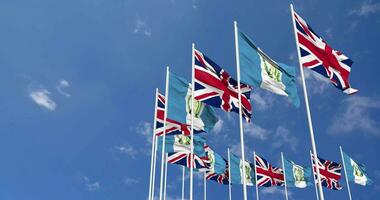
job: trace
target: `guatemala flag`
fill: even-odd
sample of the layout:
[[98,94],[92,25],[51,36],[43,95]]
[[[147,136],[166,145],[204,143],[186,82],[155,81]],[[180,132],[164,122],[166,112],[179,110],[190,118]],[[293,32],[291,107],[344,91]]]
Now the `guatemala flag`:
[[[169,79],[169,91],[167,103],[168,107],[167,109],[168,111],[167,118],[177,121],[181,123],[191,124],[191,99],[192,101],[191,92],[191,84],[184,79],[171,73],[170,72]],[[218,120],[214,110],[210,107],[199,101],[195,101],[194,106],[195,111],[194,116],[194,133],[205,131],[207,132],[211,131]]]
[[246,175],[244,176],[243,173],[243,161],[239,158],[233,154],[230,154],[230,162],[231,162],[229,166],[230,167],[231,175],[230,173],[231,179],[231,184],[243,184],[243,179],[242,177],[245,177],[246,179],[246,185],[249,186],[254,186],[255,181],[254,166],[250,163],[246,161],[245,160],[244,165],[246,169]]
[[284,161],[285,175],[287,187],[291,187],[304,188],[308,186],[313,185],[312,181],[313,181],[311,168],[309,167],[303,167],[294,163],[293,161],[290,161],[284,158]]
[[296,72],[294,67],[291,67],[284,64],[279,64],[274,61],[259,48],[243,33],[239,31],[238,41],[239,45],[240,67],[241,73],[241,81],[249,85],[262,88],[279,95],[288,96],[292,103],[298,108],[300,103],[296,86]]
[[364,186],[371,184],[372,184],[372,180],[368,178],[365,167],[364,166],[357,163],[345,153],[342,150],[344,162],[344,166],[347,174],[347,177],[346,177],[348,180]]

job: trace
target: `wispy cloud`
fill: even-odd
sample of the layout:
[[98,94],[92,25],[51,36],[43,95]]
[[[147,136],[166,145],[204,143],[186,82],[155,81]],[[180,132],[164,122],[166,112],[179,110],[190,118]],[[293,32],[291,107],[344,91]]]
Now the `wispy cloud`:
[[[310,70],[304,70],[305,79],[307,80],[307,83],[309,91],[314,94],[321,94],[325,93],[326,89],[331,86],[330,80],[317,73]],[[299,77],[298,80],[301,85],[301,77]]]
[[352,15],[363,16],[368,16],[380,12],[380,3],[376,2],[377,3],[373,3],[372,1],[363,1],[359,8],[351,10],[351,11],[348,13]]
[[365,134],[380,135],[380,130],[379,128],[380,122],[375,120],[370,114],[375,110],[380,109],[380,100],[375,100],[369,97],[357,96],[350,96],[342,102],[341,106],[338,110],[338,114],[333,117],[332,122],[328,128],[328,132],[332,134],[347,134],[352,132],[356,130],[355,132],[360,132]]
[[293,152],[296,152],[297,148],[299,142],[296,136],[292,135],[290,131],[286,128],[282,126],[278,126],[276,130],[274,136],[274,141],[271,145],[275,148],[279,148],[285,146],[286,146],[290,147]]
[[84,176],[83,179],[85,184],[86,190],[91,191],[95,191],[99,189],[100,189],[100,183],[97,181],[94,182],[90,181],[90,179],[86,176]]
[[136,184],[140,182],[140,180],[135,178],[129,177],[124,177],[123,179],[123,183],[126,185],[132,185]]
[[[274,195],[278,194],[285,195],[285,193],[284,189],[281,188],[281,189],[277,187],[266,187],[260,190],[260,192],[261,194],[269,196],[267,195]],[[293,194],[292,193],[288,191],[288,195],[289,197]]]
[[261,140],[266,140],[270,134],[270,131],[267,130],[258,125],[251,123],[243,123],[244,133],[253,138]]
[[141,123],[140,121],[137,127],[135,127],[135,132],[145,137],[146,137],[146,139],[149,145],[150,144],[152,143],[152,133],[153,135],[152,130],[153,132],[152,127],[152,123],[142,121]]
[[215,125],[213,129],[213,131],[216,135],[217,134],[221,133],[223,129],[223,125],[224,121],[220,118],[219,119]]
[[56,87],[57,91],[62,95],[66,97],[71,97],[71,95],[67,92],[64,91],[64,89],[70,87],[70,85],[68,81],[63,79],[62,80],[61,79]]
[[38,105],[47,109],[48,110],[53,111],[55,110],[57,105],[50,97],[50,93],[48,90],[44,89],[39,89],[35,90],[32,90],[29,95],[32,100]]
[[146,21],[145,21],[141,19],[137,19],[134,24],[134,26],[132,32],[134,34],[142,34],[148,37],[150,37],[152,34],[152,32],[150,28],[147,24]]
[[135,158],[136,154],[138,153],[134,148],[133,146],[126,144],[125,144],[121,146],[115,146],[115,149],[119,151],[120,153],[125,154],[130,157],[133,158]]
[[270,94],[269,92],[263,91],[262,92],[258,90],[254,92],[252,92],[250,97],[254,105],[254,109],[261,111],[263,111],[269,109],[273,106],[275,99],[273,96],[275,94]]

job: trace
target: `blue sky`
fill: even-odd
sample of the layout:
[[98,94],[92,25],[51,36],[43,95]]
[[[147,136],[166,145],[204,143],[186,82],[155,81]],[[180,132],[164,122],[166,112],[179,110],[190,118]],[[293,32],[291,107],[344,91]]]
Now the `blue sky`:
[[[170,65],[173,72],[190,80],[191,42],[195,42],[197,48],[235,76],[235,64],[233,36],[233,20],[237,20],[240,28],[274,59],[291,65],[298,66],[288,1],[275,1],[160,0],[142,1],[114,0],[70,0],[62,1],[40,0],[33,1],[13,0],[1,0],[0,5],[0,61],[2,72],[0,76],[0,89],[3,97],[0,103],[0,198],[21,200],[68,199],[145,199],[148,194],[150,138],[153,117],[154,95],[155,88],[164,89],[165,66]],[[340,162],[339,145],[356,160],[366,165],[374,185],[366,187],[351,184],[354,199],[376,199],[380,191],[380,163],[378,154],[380,137],[380,94],[376,83],[380,71],[378,66],[380,23],[380,3],[372,0],[326,1],[309,0],[305,1],[292,1],[298,13],[334,48],[342,51],[354,61],[350,78],[352,86],[359,89],[359,93],[353,96],[346,96],[315,74],[307,72],[307,82],[318,150],[320,157]],[[255,88],[253,95],[254,122],[246,125],[246,156],[251,159],[253,150],[275,164],[280,164],[280,151],[288,158],[302,165],[310,165],[308,152],[311,147],[303,101],[299,109],[295,108],[286,99]],[[221,155],[226,156],[228,146],[235,152],[239,152],[238,114],[228,114],[217,111],[220,121],[214,131],[205,135],[210,145]],[[169,165],[168,186],[168,196],[172,199],[180,198],[180,167]],[[228,199],[228,188],[209,181],[208,188],[208,199]],[[314,199],[314,187],[304,189],[290,189],[292,199]],[[260,189],[260,196],[266,199],[282,199],[282,188]],[[329,199],[346,199],[347,195],[344,179],[340,182],[345,188],[340,192],[325,190],[325,197]],[[202,181],[198,177],[195,182],[195,198],[200,199],[202,195]],[[233,186],[233,195],[237,200],[242,198],[241,186]],[[249,197],[253,199],[254,189],[249,188]]]

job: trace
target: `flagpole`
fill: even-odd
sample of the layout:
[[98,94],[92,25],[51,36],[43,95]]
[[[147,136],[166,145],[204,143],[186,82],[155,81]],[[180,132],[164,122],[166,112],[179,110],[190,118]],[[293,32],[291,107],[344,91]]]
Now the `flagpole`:
[[310,154],[310,158],[312,169],[311,169],[313,173],[313,178],[312,176],[313,180],[313,184],[315,188],[316,198],[318,200],[319,200],[318,190],[317,185],[318,183],[315,182],[315,174],[313,165],[312,156],[312,152],[310,151],[309,150]]
[[[313,153],[315,157],[314,158],[315,163],[317,164],[318,162],[318,158],[316,146],[314,136],[312,121],[309,105],[309,103],[306,85],[303,68],[301,64],[300,57],[300,53],[298,45],[298,38],[296,34],[296,27],[295,23],[293,6],[294,5],[290,4],[291,12],[292,16],[293,26],[294,35],[296,40],[296,44],[298,56],[299,66],[300,69],[302,82],[304,94],[305,103],[309,129],[312,146]],[[318,187],[321,200],[324,200],[323,190],[321,185],[321,181],[319,167],[316,167],[317,176],[318,182]]]
[[160,186],[160,191],[159,200],[163,200],[163,185],[164,173],[165,155],[165,148],[166,130],[166,122],[168,107],[169,83],[169,68],[167,65],[166,72],[166,76],[165,95],[165,108],[163,129],[163,133],[161,158],[161,167]]
[[254,166],[255,180],[256,195],[256,200],[259,200],[259,196],[258,187],[257,179],[256,166],[256,154],[254,150]]
[[349,199],[352,200],[351,191],[350,192],[350,187],[347,175],[346,167],[345,162],[343,155],[343,151],[341,146],[339,146],[340,148],[341,157],[343,164],[343,165],[345,176],[347,187],[348,192],[349,196]]
[[166,200],[167,195],[166,194],[167,189],[166,191],[167,187],[167,168],[168,164],[167,159],[168,155],[166,152],[165,159],[165,170],[164,185],[164,198],[163,196],[164,200]]
[[154,175],[153,172],[153,165],[155,164],[154,161],[154,157],[155,151],[154,153],[155,147],[155,130],[156,124],[157,106],[157,102],[158,88],[156,88],[155,93],[155,97],[154,112],[154,116],[152,136],[152,141],[151,158],[150,172],[149,189],[149,199],[151,200],[152,194],[152,190],[154,190],[153,185],[153,180],[152,180]]
[[155,199],[154,198],[155,188],[155,179],[156,175],[157,155],[157,148],[158,144],[157,135],[155,138],[154,158],[153,172],[152,183],[152,187],[151,200]]
[[[234,21],[235,44],[236,64],[237,72],[238,94],[239,106],[239,115],[240,135],[241,150],[242,158],[242,159],[245,163],[245,158],[244,141],[243,124],[242,113],[241,98],[241,94],[240,75],[240,62],[239,53],[238,38],[238,34],[237,23],[238,22]],[[247,179],[243,178],[243,192],[244,200],[247,200],[247,193],[246,180]],[[243,173],[245,177],[246,174],[246,170],[244,166],[243,168]]]
[[282,165],[284,174],[284,178],[285,188],[285,194],[286,200],[288,200],[288,194],[287,187],[286,176],[286,172],[284,163],[284,159],[283,152],[281,152]]
[[229,182],[229,200],[232,200],[232,191],[231,184],[232,186],[231,179],[231,170],[230,155],[230,150],[228,147],[227,151],[228,149],[228,166]]
[[185,166],[182,166],[182,200],[184,200],[184,194],[185,186],[184,188],[185,182]]
[[191,145],[190,164],[190,200],[193,200],[193,167],[194,155],[193,157],[194,147],[193,142],[194,142],[193,138],[194,128],[194,80],[195,76],[194,71],[195,58],[194,57],[195,45],[196,44],[192,43],[192,77],[191,86],[192,84],[191,91]]
[[204,200],[207,200],[207,187],[206,176],[206,172],[204,172]]

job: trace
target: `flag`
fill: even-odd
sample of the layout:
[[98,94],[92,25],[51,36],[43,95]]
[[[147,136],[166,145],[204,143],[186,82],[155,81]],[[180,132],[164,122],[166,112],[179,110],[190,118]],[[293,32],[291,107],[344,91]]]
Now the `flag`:
[[[234,184],[243,184],[243,177],[245,178],[247,187],[248,186],[253,186],[255,182],[254,177],[254,169],[252,164],[247,161],[244,162],[239,158],[233,154],[230,154],[230,163],[229,167],[231,167],[230,172],[231,170],[231,183]],[[244,165],[246,174],[244,176],[243,171],[243,167]]]
[[[191,94],[191,84],[184,79],[170,72],[169,79],[169,90],[168,105],[167,112],[168,110],[167,118],[180,122],[180,123],[191,124],[191,103],[190,103],[192,99]],[[194,115],[194,131],[197,132],[203,131],[210,132],[218,120],[214,111],[210,106],[208,106],[201,102],[194,100],[194,107],[195,110]]]
[[[163,124],[164,124],[165,103],[165,96],[159,93],[158,94],[157,98],[156,111],[156,128],[155,132],[156,136],[162,136],[164,133],[164,128]],[[177,134],[190,135],[191,129],[190,125],[181,123],[171,119],[167,118],[166,121],[166,135],[175,135]],[[194,132],[197,133],[199,132]]]
[[291,67],[284,64],[277,63],[274,61],[259,48],[255,44],[248,36],[243,33],[239,31],[238,35],[239,45],[240,68],[241,72],[241,81],[252,86],[260,87],[273,93],[280,95],[287,96],[296,107],[299,107],[300,103],[297,90],[296,83],[296,74],[295,67]]
[[330,80],[333,85],[347,94],[352,94],[357,92],[358,90],[351,88],[349,81],[349,77],[353,61],[339,51],[332,49],[321,37],[317,35],[307,23],[294,11],[294,18],[295,22],[296,30],[295,30],[298,43],[299,51],[301,57],[300,59],[300,63],[303,67],[312,69],[314,71],[330,79]]
[[193,159],[193,169],[203,170],[207,170],[209,168],[208,159],[206,156],[201,157],[197,155],[193,154],[192,154],[189,152],[171,152],[173,153],[168,153],[167,163],[168,161],[168,163],[180,165],[185,166],[188,168],[190,168],[191,164],[191,159]]
[[308,186],[313,185],[313,181],[312,172],[310,167],[304,167],[296,164],[292,161],[288,160],[284,158],[285,177],[286,179],[287,187],[291,187],[304,188]]
[[275,186],[283,186],[284,184],[284,174],[282,169],[277,167],[274,167],[270,164],[263,158],[257,155],[255,155],[255,163],[257,179],[257,185],[260,186],[268,187]]
[[372,180],[368,178],[365,167],[362,165],[357,163],[350,157],[345,153],[343,151],[343,157],[345,166],[344,166],[347,173],[347,177],[346,177],[348,180],[364,186],[371,184],[372,184]]
[[[191,138],[190,136],[180,135],[172,135],[174,136],[169,136],[165,137],[165,152],[170,153],[178,152],[182,152],[191,153]],[[194,154],[198,155],[199,156],[206,156],[206,153],[204,148],[205,142],[205,138],[194,135]],[[158,148],[161,149],[162,147],[162,137],[158,137]]]
[[[195,79],[195,99],[199,101],[203,102],[214,107],[220,108],[227,112],[234,112],[239,113],[239,99],[238,86],[237,81],[230,76],[229,73],[220,67],[210,59],[199,51],[194,49],[195,63],[194,69]],[[251,86],[244,84],[240,84],[241,92],[242,114],[246,121],[250,121],[251,116],[252,112],[252,108],[250,102],[250,98]]]
[[[337,190],[341,190],[342,188],[339,184],[339,182],[338,182],[341,177],[341,164],[332,161],[326,160],[323,159],[318,157],[318,166],[320,174],[321,180],[321,185],[330,189]],[[313,169],[315,173],[315,179],[318,180],[317,177],[317,173],[314,159],[314,155],[312,155]]]
[[[225,173],[220,174],[214,173],[216,172],[208,171],[206,173],[206,179],[208,180],[212,180],[220,184],[228,185],[229,183],[229,177],[228,166],[226,166],[226,168],[224,172]],[[227,162],[226,159],[225,161]]]
[[204,150],[208,159],[209,164],[210,166],[208,170],[209,172],[213,172],[217,174],[222,174],[224,173],[226,169],[227,163],[224,158],[215,152],[207,145],[205,145],[204,148]]

